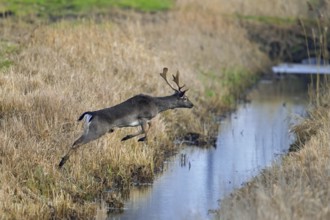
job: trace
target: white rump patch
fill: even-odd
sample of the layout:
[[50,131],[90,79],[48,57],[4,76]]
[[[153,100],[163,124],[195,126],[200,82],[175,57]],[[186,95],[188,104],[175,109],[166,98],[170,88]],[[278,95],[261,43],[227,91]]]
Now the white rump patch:
[[90,114],[85,114],[84,117],[85,122],[89,124],[90,124],[90,120],[92,117],[92,115]]
[[91,122],[90,120],[92,117],[92,115],[90,114],[86,114],[84,115],[85,125],[84,123],[85,127],[84,125],[85,134],[87,134],[89,129],[89,126]]

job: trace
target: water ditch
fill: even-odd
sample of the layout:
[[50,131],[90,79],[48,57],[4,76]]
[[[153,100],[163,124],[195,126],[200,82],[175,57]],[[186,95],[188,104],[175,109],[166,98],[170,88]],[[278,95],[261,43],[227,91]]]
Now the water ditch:
[[167,219],[210,219],[213,215],[208,211],[219,207],[219,202],[223,198],[258,174],[263,169],[277,161],[287,152],[290,145],[294,140],[294,136],[289,131],[291,126],[296,123],[304,116],[308,101],[307,93],[308,85],[306,78],[294,76],[286,77],[268,80],[261,80],[252,91],[248,94],[247,98],[251,102],[240,103],[235,111],[220,121],[219,132],[215,148],[205,149],[194,147],[187,147],[183,149],[175,156],[169,159],[165,165],[165,171],[156,178],[152,186],[140,187],[134,187],[130,193],[130,198],[125,204],[125,211],[120,214],[111,214],[107,219]]

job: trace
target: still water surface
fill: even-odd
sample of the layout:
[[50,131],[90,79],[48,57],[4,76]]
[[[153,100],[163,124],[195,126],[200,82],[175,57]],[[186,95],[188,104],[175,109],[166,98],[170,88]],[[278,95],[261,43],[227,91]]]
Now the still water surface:
[[166,220],[171,219],[208,219],[213,217],[207,210],[218,208],[220,200],[259,173],[263,169],[278,160],[288,149],[294,138],[289,132],[290,127],[304,116],[307,103],[307,84],[302,78],[294,77],[288,77],[283,79],[271,80],[262,80],[248,95],[249,103],[239,104],[237,110],[221,121],[219,131],[216,148],[206,149],[201,149],[194,147],[187,147],[182,150],[165,164],[166,169],[154,182],[152,186],[141,188],[135,188],[131,191],[130,198],[126,203],[124,213],[117,215],[111,215],[108,219],[133,219],[137,220],[154,219]]

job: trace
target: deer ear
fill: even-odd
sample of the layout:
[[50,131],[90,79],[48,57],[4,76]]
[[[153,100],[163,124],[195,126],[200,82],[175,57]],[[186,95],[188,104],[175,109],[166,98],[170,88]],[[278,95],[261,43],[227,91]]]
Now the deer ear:
[[179,96],[180,98],[184,96],[186,91],[188,90],[183,90],[185,91],[179,91]]
[[186,89],[186,90],[179,92],[182,94],[181,97],[185,95],[185,93],[190,89]]

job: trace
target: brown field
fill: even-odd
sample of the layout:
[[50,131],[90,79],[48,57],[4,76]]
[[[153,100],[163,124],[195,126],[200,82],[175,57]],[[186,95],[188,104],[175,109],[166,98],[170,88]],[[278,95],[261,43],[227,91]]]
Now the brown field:
[[[206,0],[202,4],[197,1],[180,0],[172,11],[153,14],[144,14],[128,11],[116,12],[116,16],[99,20],[87,19],[46,24],[28,24],[21,20],[7,19],[0,21],[1,51],[5,51],[0,57],[5,57],[13,63],[7,67],[0,68],[0,208],[1,218],[6,219],[92,218],[95,214],[101,197],[112,207],[120,206],[123,192],[128,190],[132,182],[151,182],[157,167],[161,164],[167,153],[179,147],[173,144],[174,138],[190,131],[209,135],[216,131],[210,112],[219,113],[233,107],[232,94],[238,95],[254,81],[248,80],[269,67],[269,62],[266,56],[259,51],[258,47],[247,39],[246,32],[235,19],[227,15],[238,11],[245,14],[262,15],[268,12],[273,16],[295,16],[306,13],[298,0],[286,5],[286,0],[270,4],[257,0],[250,4],[240,1],[224,1]],[[197,106],[192,110],[177,110],[166,112],[155,119],[148,143],[139,143],[134,139],[121,143],[121,138],[130,133],[132,129],[121,129],[86,145],[70,158],[62,171],[57,168],[58,162],[82,131],[82,125],[75,121],[82,112],[108,107],[121,102],[136,94],[143,93],[158,96],[169,95],[172,91],[162,80],[158,74],[165,65],[173,73],[180,69],[182,80],[189,89],[188,96]],[[303,157],[289,156],[304,164],[310,156],[310,152]],[[235,74],[236,80],[229,80],[226,74]],[[109,189],[115,189],[110,193],[105,192]],[[283,11],[283,5],[289,8]],[[266,192],[263,197],[268,198]]]

